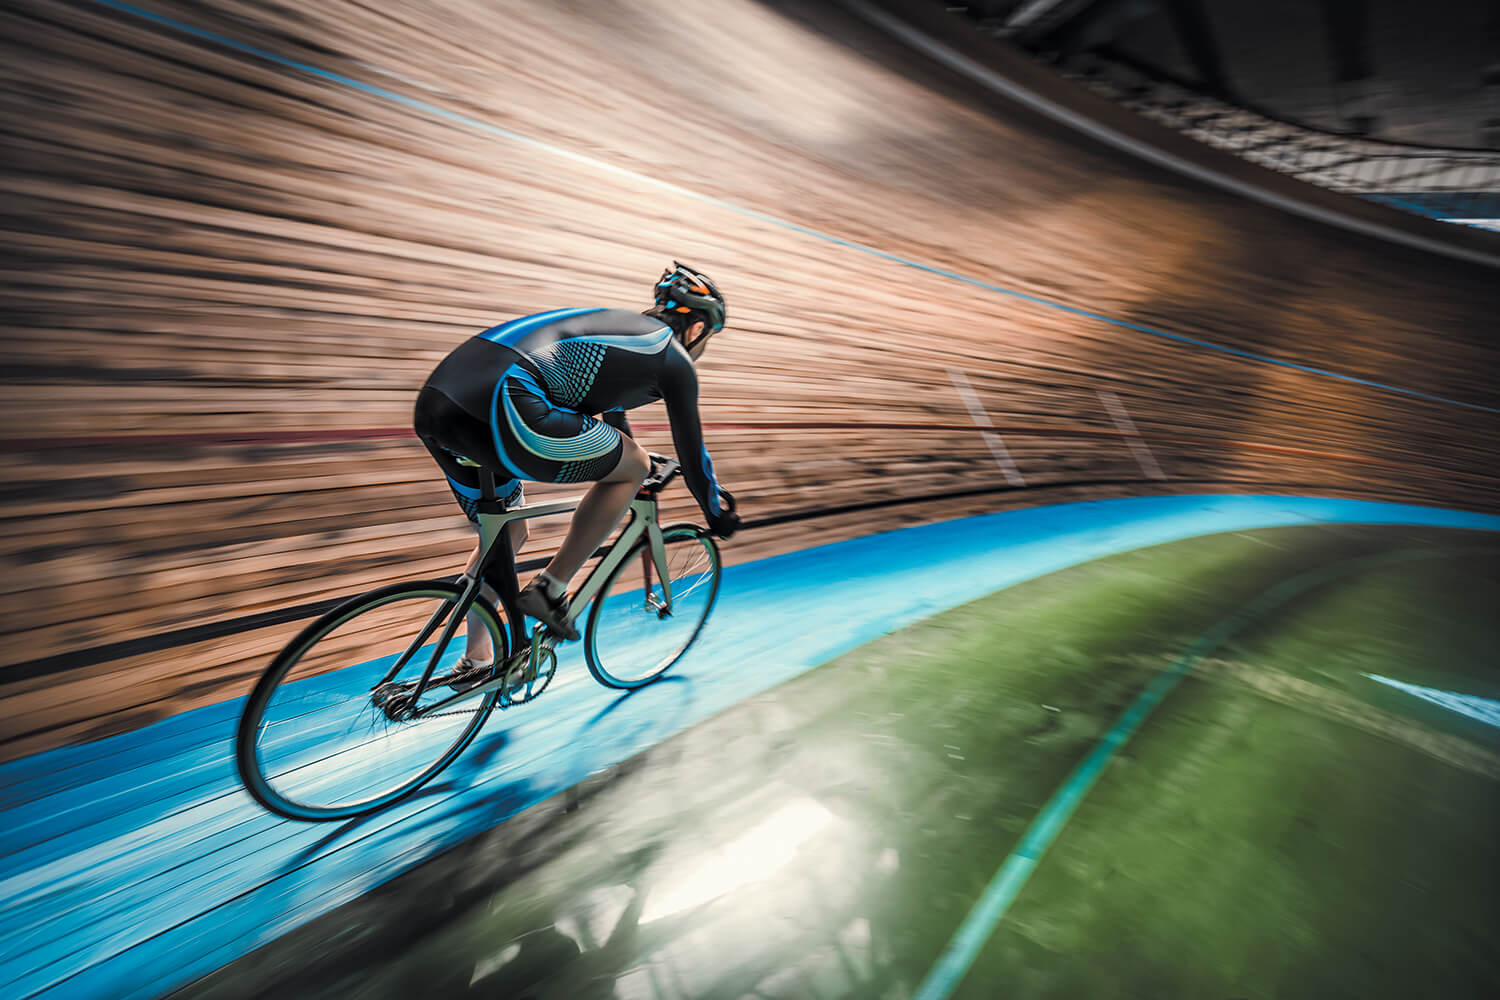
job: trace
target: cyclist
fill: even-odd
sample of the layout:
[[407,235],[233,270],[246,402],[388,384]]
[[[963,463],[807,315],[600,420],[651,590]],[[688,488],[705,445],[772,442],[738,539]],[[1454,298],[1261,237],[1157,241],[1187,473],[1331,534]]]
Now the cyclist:
[[[641,313],[618,309],[564,309],[528,316],[485,330],[453,350],[434,370],[419,393],[413,413],[416,432],[446,476],[456,499],[476,528],[480,466],[494,472],[507,507],[522,501],[522,481],[557,483],[593,482],[576,510],[564,542],[550,562],[520,593],[519,608],[568,640],[579,636],[568,622],[567,584],[620,520],[650,469],[649,456],[633,439],[623,411],[663,399],[685,480],[716,536],[728,539],[739,526],[739,518],[725,506],[701,432],[695,362],[725,322],[725,300],[709,277],[676,261],[656,283],[653,307]],[[487,633],[471,615],[463,669],[488,666],[493,657]],[[509,525],[511,543],[518,552],[526,539],[524,520]],[[481,553],[477,545],[466,569],[472,575]]]

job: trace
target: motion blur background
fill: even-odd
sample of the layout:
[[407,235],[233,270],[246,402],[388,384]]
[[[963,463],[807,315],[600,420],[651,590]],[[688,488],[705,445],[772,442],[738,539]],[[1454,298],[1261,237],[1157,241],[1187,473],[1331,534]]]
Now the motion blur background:
[[[1310,494],[1500,513],[1500,236],[1483,228],[1500,215],[1500,26],[1492,5],[1451,2],[1102,2],[806,4],[772,0],[364,3],[10,0],[0,12],[0,211],[6,249],[0,405],[0,761],[81,744],[243,695],[272,652],[331,601],[389,581],[455,573],[473,538],[408,422],[415,392],[433,366],[464,337],[518,315],[566,306],[646,307],[649,282],[674,257],[703,269],[727,294],[730,323],[700,365],[706,441],[750,526],[725,547],[731,565],[906,525],[1084,499],[1214,493]],[[664,412],[631,415],[644,444],[670,450]],[[527,558],[545,558],[564,525],[535,525]],[[943,46],[936,59],[892,24]]]
[[[716,465],[760,527],[728,549],[735,560],[842,538],[882,526],[1076,498],[1213,490],[1306,492],[1491,508],[1496,494],[1495,270],[1479,264],[1352,236],[1150,167],[1013,107],[996,115],[989,90],[927,62],[862,18],[818,5],[717,2],[689,18],[671,3],[160,4],[141,7],[195,32],[89,0],[11,4],[5,15],[6,224],[4,589],[6,757],[118,731],[240,691],[264,659],[320,601],[400,578],[450,573],[470,538],[408,424],[414,389],[459,339],[517,314],[576,304],[645,305],[644,284],[674,255],[704,268],[727,290],[732,324],[703,365],[703,413]],[[1142,334],[1133,325],[1475,405],[1460,408]],[[1146,474],[1099,393],[1109,392],[1149,442],[1161,477]],[[1002,434],[1015,474],[996,461],[954,379],[957,372]],[[664,416],[641,414],[642,440],[667,448]],[[882,257],[892,254],[1031,298],[997,292]],[[1088,97],[1039,74],[1035,81],[1080,104]],[[537,529],[533,554],[555,545],[557,525]],[[878,249],[869,254],[794,226]]]

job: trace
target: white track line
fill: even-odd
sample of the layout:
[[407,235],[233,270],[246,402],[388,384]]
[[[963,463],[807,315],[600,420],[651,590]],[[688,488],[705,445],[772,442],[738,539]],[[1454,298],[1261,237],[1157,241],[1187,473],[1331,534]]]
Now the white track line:
[[[963,373],[953,369],[948,369],[950,378],[961,398],[969,410],[976,425],[987,428],[993,427],[992,423],[968,380]],[[988,431],[982,435],[1010,484],[1016,486],[1026,486],[1025,481],[1008,452],[1001,437],[993,431]]]
[[1144,473],[1149,477],[1157,479],[1165,479],[1166,477],[1143,438],[1137,430],[1123,404],[1111,390],[1097,390],[1098,395],[1111,416],[1118,430],[1130,446]]

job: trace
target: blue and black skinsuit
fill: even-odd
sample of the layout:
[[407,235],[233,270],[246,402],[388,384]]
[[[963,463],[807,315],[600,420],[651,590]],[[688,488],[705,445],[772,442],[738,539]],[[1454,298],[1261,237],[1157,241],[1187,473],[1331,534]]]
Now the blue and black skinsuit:
[[490,469],[501,483],[498,496],[514,499],[522,481],[569,483],[594,481],[613,471],[623,451],[622,432],[630,433],[622,412],[659,399],[665,401],[677,454],[687,485],[711,522],[721,513],[718,484],[703,440],[697,404],[698,384],[693,361],[666,325],[654,317],[617,309],[565,309],[524,317],[487,330],[459,345],[435,369],[419,393],[414,410],[414,429],[447,477],[456,498],[472,521],[480,493],[478,469],[459,463],[460,456]]

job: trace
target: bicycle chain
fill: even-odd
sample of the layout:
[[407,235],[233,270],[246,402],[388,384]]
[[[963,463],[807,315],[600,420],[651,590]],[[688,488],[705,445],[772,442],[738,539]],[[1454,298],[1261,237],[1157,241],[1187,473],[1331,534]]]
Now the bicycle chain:
[[449,711],[440,713],[430,713],[424,716],[423,719],[431,719],[443,717],[455,717],[461,715],[473,715],[478,709],[464,711],[460,710]]
[[[453,717],[464,715],[470,715],[479,710],[478,708],[466,710],[453,710],[445,712],[428,714],[425,718]],[[512,672],[519,669],[524,672],[524,666],[510,667],[507,671],[507,676]],[[496,691],[497,696],[503,694],[504,686]],[[509,707],[507,703],[502,702],[501,708]]]
[[[477,708],[465,710],[461,709],[448,711],[439,713],[430,713],[424,717],[428,718],[451,717],[471,715],[480,710]],[[497,695],[502,689],[497,689]],[[479,683],[484,683],[487,681],[482,681]]]
[[[507,665],[507,675],[518,670],[524,672],[526,668],[520,660],[531,655],[528,649],[512,658],[512,663]],[[464,715],[472,715],[478,708],[465,710],[460,709],[445,712],[428,714],[425,718],[453,717]],[[553,660],[552,670],[555,674],[556,667],[554,645],[556,640],[548,636],[543,636],[543,648],[546,655],[552,656]],[[497,690],[497,695],[502,698],[501,709],[507,708],[510,703],[503,698],[504,692],[504,685]],[[540,677],[540,672],[537,678],[532,678],[533,682]]]

